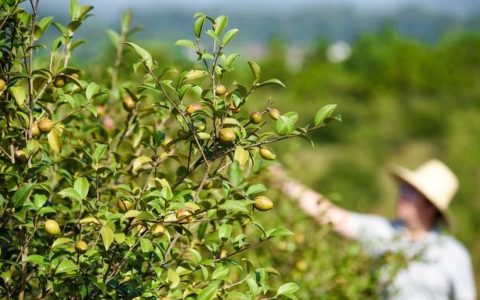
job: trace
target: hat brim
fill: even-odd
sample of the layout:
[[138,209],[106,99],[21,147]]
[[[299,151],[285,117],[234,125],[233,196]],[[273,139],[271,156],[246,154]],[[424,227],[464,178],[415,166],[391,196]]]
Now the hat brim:
[[426,198],[432,205],[436,207],[439,212],[440,212],[441,216],[445,222],[445,225],[450,229],[454,228],[453,216],[451,212],[448,208],[446,209],[442,209],[423,192],[421,187],[418,184],[413,172],[408,169],[398,165],[391,165],[389,171],[390,175],[395,179],[401,182],[406,183],[411,186]]

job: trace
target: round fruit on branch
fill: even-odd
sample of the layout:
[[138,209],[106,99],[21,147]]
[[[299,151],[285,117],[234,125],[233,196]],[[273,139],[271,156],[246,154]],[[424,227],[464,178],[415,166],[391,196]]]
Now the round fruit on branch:
[[50,235],[59,235],[61,232],[60,228],[58,224],[55,220],[47,219],[49,220],[46,220],[44,225],[45,227],[46,232]]
[[54,122],[48,118],[42,118],[38,123],[38,129],[43,133],[49,133],[52,129],[54,125]]
[[75,251],[80,254],[81,254],[85,253],[88,249],[88,246],[86,242],[82,240],[80,240],[75,243]]
[[266,211],[272,209],[273,207],[273,203],[268,197],[264,196],[257,196],[254,201],[254,207],[258,210],[262,211]]
[[260,149],[260,155],[263,159],[268,160],[275,160],[276,156],[270,149],[263,147],[261,148]]
[[234,142],[236,137],[234,130],[231,128],[223,128],[219,130],[219,136],[218,136],[221,143],[226,144]]
[[257,124],[261,123],[262,121],[262,114],[259,112],[253,112],[250,114],[250,118],[249,118],[252,123]]

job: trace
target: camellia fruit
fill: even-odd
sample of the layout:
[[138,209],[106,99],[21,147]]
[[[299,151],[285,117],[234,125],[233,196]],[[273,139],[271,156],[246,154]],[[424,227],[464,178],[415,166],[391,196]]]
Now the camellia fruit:
[[221,143],[230,143],[234,141],[235,141],[236,136],[234,130],[231,128],[223,128],[219,130],[219,139]]
[[54,122],[51,120],[47,118],[42,118],[38,123],[38,128],[41,132],[46,133],[50,132],[52,129],[54,125]]
[[273,108],[271,109],[270,109],[269,113],[270,117],[276,120],[278,120],[280,116],[280,112],[277,109]]
[[220,84],[216,87],[215,92],[215,94],[219,96],[221,96],[225,94],[226,92],[226,87],[224,85]]
[[120,212],[127,212],[127,211],[132,209],[133,208],[133,204],[130,201],[124,200],[119,199],[117,202],[117,206]]
[[81,254],[85,253],[88,249],[88,246],[86,242],[82,240],[80,240],[75,243],[75,251],[80,254]]
[[55,78],[54,82],[54,86],[58,88],[61,88],[65,86],[65,81],[63,77],[59,76]]
[[123,98],[122,102],[123,106],[126,111],[130,112],[135,108],[136,104],[135,102],[129,95],[125,95]]
[[45,221],[45,228],[46,232],[50,235],[59,235],[61,231],[60,230],[58,223],[54,220],[49,219]]
[[181,223],[187,223],[192,221],[193,219],[191,216],[191,212],[188,210],[184,209],[180,209],[176,211],[176,218],[178,221],[179,219]]
[[28,160],[28,158],[25,151],[21,149],[14,151],[14,154],[15,158],[18,162],[22,163],[26,163]]
[[194,104],[189,104],[186,108],[186,113],[187,115],[191,115],[195,112],[204,108],[203,107],[201,104],[197,103],[192,103]]
[[160,224],[156,223],[158,224],[154,224],[151,228],[151,234],[155,237],[157,237],[161,235],[165,232],[165,228]]
[[268,197],[264,196],[257,196],[254,201],[254,207],[258,210],[262,211],[266,211],[272,209],[273,207],[273,203]]
[[259,124],[262,120],[262,114],[259,112],[252,112],[250,115],[250,121],[255,124]]
[[270,149],[261,147],[263,148],[260,148],[260,155],[263,159],[270,160],[275,160],[276,156]]
[[4,80],[0,79],[0,91],[1,91],[5,90],[6,86],[6,82]]
[[30,130],[32,137],[38,137],[41,133],[41,131],[40,130],[37,122],[34,122],[31,127]]

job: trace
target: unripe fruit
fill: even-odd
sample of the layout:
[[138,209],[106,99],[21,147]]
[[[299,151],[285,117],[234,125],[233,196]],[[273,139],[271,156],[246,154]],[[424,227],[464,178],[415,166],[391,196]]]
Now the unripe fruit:
[[79,79],[80,78],[80,74],[78,73],[72,73],[71,76],[76,79]]
[[260,155],[263,159],[268,160],[273,160],[277,157],[276,156],[270,149],[266,148],[260,148]]
[[75,249],[77,253],[81,254],[85,253],[88,249],[88,246],[86,242],[82,240],[80,240],[75,243]]
[[220,84],[216,87],[215,92],[215,94],[219,96],[221,96],[225,94],[226,92],[226,87],[224,85]]
[[255,124],[259,124],[262,120],[262,114],[259,112],[252,112],[250,115],[250,121]]
[[25,151],[20,149],[21,150],[16,150],[14,153],[15,158],[18,162],[22,163],[26,163],[28,160],[28,158]]
[[280,116],[280,112],[277,109],[273,108],[271,109],[270,109],[269,113],[270,117],[276,120],[278,120]]
[[45,221],[45,228],[46,232],[50,235],[59,235],[61,231],[60,230],[58,223],[54,220],[49,219]]
[[254,201],[254,207],[259,210],[261,211],[265,211],[269,210],[273,208],[273,203],[268,197],[264,196],[257,196]]
[[234,139],[236,138],[234,130],[231,128],[223,128],[219,130],[219,139],[221,143],[230,143],[236,140]]
[[41,132],[46,133],[50,132],[52,129],[54,125],[53,121],[47,118],[42,118],[38,123],[38,128]]
[[122,103],[125,110],[129,112],[133,110],[135,108],[136,104],[134,100],[128,95],[125,95],[123,98]]
[[59,76],[57,76],[54,81],[54,86],[58,88],[61,88],[65,86],[65,81],[63,77]]
[[37,137],[41,134],[41,130],[40,132],[39,127],[37,122],[34,122],[31,127],[30,130],[32,137]]
[[97,116],[100,118],[103,118],[104,117],[106,112],[105,110],[105,106],[101,105],[97,105],[96,108],[97,112]]
[[213,186],[213,182],[209,179],[207,179],[204,184],[203,187],[203,189],[207,190],[212,188]]
[[185,209],[180,209],[176,211],[176,218],[178,221],[179,219],[181,223],[188,223],[192,221],[193,219],[191,216],[191,212]]
[[151,228],[151,234],[155,237],[157,237],[161,235],[165,232],[165,228],[160,224],[154,224]]
[[133,208],[133,204],[130,201],[124,200],[119,199],[117,202],[117,206],[120,212],[127,212],[127,211],[132,209]]
[[194,104],[189,104],[186,109],[186,113],[187,115],[191,115],[195,112],[204,108],[203,107],[201,104],[197,103],[192,103]]
[[298,269],[300,271],[306,271],[308,268],[308,263],[304,260],[299,260],[301,261],[297,261],[295,264],[296,269]]
[[0,79],[0,91],[2,91],[6,89],[6,82],[4,80]]

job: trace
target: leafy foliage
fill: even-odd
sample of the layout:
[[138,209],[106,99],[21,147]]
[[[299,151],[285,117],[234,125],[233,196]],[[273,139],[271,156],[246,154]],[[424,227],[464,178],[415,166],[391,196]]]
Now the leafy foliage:
[[[194,50],[200,63],[184,71],[160,65],[146,49],[131,41],[130,14],[123,15],[120,32],[107,32],[115,45],[116,60],[110,71],[110,82],[105,84],[94,82],[87,73],[71,64],[73,51],[85,41],[75,39],[75,33],[91,14],[92,7],[71,1],[69,23],[65,25],[54,21],[52,16],[37,20],[38,1],[31,1],[31,13],[24,10],[17,1],[3,1],[0,18],[1,62],[1,111],[0,127],[1,145],[0,187],[1,273],[0,296],[11,298],[122,298],[211,299],[217,297],[228,299],[254,299],[260,297],[294,297],[299,287],[294,283],[285,283],[276,290],[267,283],[273,270],[258,266],[251,260],[238,258],[239,254],[274,238],[291,235],[291,231],[281,227],[267,228],[260,223],[253,205],[255,197],[265,193],[266,188],[255,179],[263,160],[258,155],[260,146],[293,137],[303,136],[325,124],[319,123],[297,128],[298,114],[292,111],[272,120],[253,123],[241,113],[245,105],[256,91],[268,85],[285,87],[278,79],[262,79],[260,65],[249,61],[254,81],[248,86],[224,78],[232,70],[238,54],[225,54],[225,48],[237,35],[238,29],[228,29],[228,16],[214,18],[201,14],[195,15],[194,40],[181,40],[176,44]],[[46,47],[38,42],[52,24],[60,34],[50,47],[49,60],[33,64],[35,53]],[[131,51],[137,55],[130,79],[118,76],[124,53]],[[265,114],[274,109],[270,100],[260,112]],[[277,131],[268,131],[267,122],[273,122]]]

